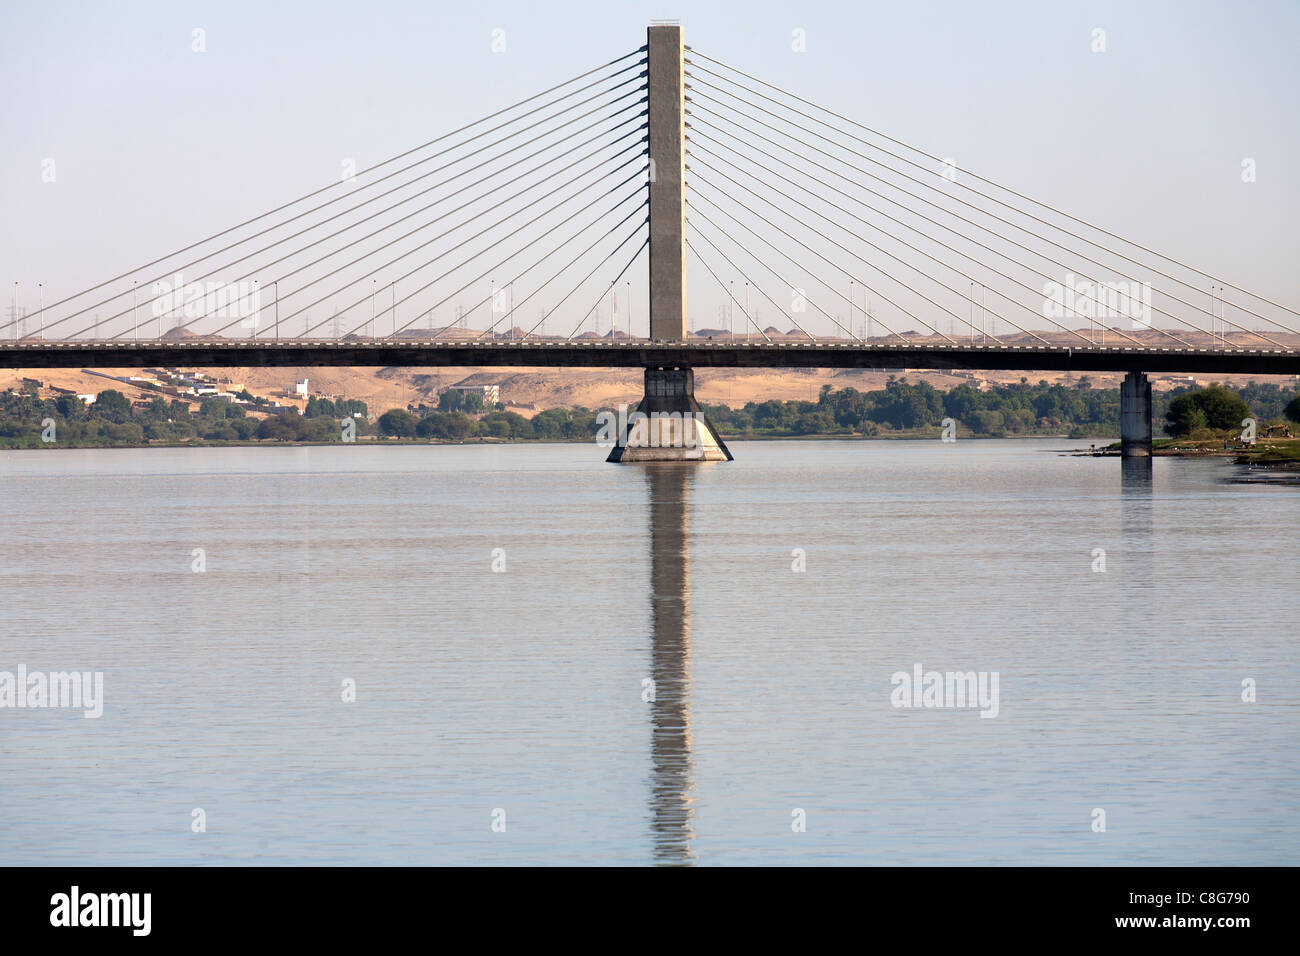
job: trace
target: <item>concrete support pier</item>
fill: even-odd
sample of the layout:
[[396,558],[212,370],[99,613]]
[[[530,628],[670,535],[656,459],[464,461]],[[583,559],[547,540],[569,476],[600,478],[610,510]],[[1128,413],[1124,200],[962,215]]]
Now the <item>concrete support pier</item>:
[[1152,454],[1153,419],[1152,386],[1146,374],[1141,372],[1128,372],[1120,388],[1121,452],[1123,458],[1150,458]]
[[693,371],[689,368],[646,368],[645,373],[645,389],[643,399],[629,416],[607,461],[618,463],[730,461],[733,457],[693,395]]

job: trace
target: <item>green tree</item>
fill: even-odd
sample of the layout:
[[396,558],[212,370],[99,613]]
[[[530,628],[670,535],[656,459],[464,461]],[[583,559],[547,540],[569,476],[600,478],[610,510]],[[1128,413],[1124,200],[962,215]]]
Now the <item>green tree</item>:
[[1165,415],[1166,420],[1165,431],[1172,436],[1181,437],[1189,434],[1199,428],[1208,428],[1222,430],[1239,428],[1243,419],[1250,416],[1250,408],[1239,395],[1221,386],[1212,385],[1202,389],[1190,391],[1180,395],[1171,401]]
[[304,417],[308,418],[312,418],[324,416],[329,417],[336,417],[337,411],[334,402],[328,399],[313,396],[308,399],[304,413]]
[[266,440],[291,441],[297,439],[297,432],[290,417],[297,419],[296,415],[290,413],[290,415],[281,414],[269,416],[260,423],[257,430],[256,438]]
[[1002,428],[1004,423],[1004,418],[1002,412],[984,409],[976,409],[971,412],[963,424],[968,424],[972,431],[978,434],[987,434],[999,432]]
[[153,422],[165,422],[169,416],[169,410],[167,400],[161,397],[156,397],[150,401],[142,416],[145,420]]
[[234,430],[238,438],[245,441],[250,440],[255,437],[260,423],[257,420],[250,417],[239,418],[228,420],[227,424]]
[[1285,416],[1291,421],[1300,422],[1300,394],[1296,394],[1285,407],[1284,412]]
[[382,435],[402,438],[415,437],[417,421],[412,414],[403,409],[392,409],[380,416],[378,420],[379,431]]
[[435,413],[421,420],[417,428],[417,433],[422,437],[442,440],[461,441],[473,434],[476,422],[461,412]]
[[1242,420],[1250,416],[1251,410],[1245,401],[1236,393],[1218,385],[1212,385],[1200,391],[1200,403],[1205,412],[1209,427],[1219,429],[1235,429],[1241,427]]
[[131,404],[124,394],[114,389],[107,389],[99,394],[94,406],[94,417],[101,418],[113,423],[123,423],[131,419]]
[[224,398],[212,397],[204,400],[200,407],[200,416],[205,419],[210,419],[218,421],[222,421],[227,418],[231,404]]
[[86,416],[87,406],[75,395],[60,395],[55,402],[58,413],[65,421],[69,422],[83,420]]

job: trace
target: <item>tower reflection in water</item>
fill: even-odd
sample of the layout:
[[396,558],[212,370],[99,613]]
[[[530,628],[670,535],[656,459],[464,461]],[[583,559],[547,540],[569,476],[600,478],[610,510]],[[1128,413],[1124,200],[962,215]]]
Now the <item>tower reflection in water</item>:
[[649,499],[650,589],[652,624],[651,671],[656,696],[650,706],[652,774],[650,796],[651,829],[656,862],[667,864],[689,864],[696,858],[693,852],[690,708],[690,646],[688,530],[690,492],[697,464],[654,464],[644,465]]

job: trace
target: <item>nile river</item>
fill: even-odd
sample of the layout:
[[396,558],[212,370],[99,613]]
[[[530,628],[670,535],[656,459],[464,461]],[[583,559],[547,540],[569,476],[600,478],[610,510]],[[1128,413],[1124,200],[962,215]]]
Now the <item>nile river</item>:
[[[1300,864],[1300,666],[1296,652],[1300,487],[1234,484],[1230,462],[1156,459],[1149,479],[1114,460],[1061,456],[1078,441],[971,441],[733,443],[734,463],[664,468],[607,465],[594,445],[280,447],[0,452],[0,671],[103,672],[102,717],[74,707],[0,707],[0,864],[453,863]],[[898,707],[895,675],[916,670],[997,675],[996,717],[971,706]]]

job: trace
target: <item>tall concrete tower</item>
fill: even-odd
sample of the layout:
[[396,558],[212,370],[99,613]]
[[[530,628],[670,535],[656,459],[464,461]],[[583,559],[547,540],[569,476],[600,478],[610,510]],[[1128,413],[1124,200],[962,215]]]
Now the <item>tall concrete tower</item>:
[[682,29],[680,25],[651,25],[647,32],[647,55],[648,135],[651,178],[649,189],[649,326],[651,339],[684,339],[686,334],[684,211],[684,93]]

